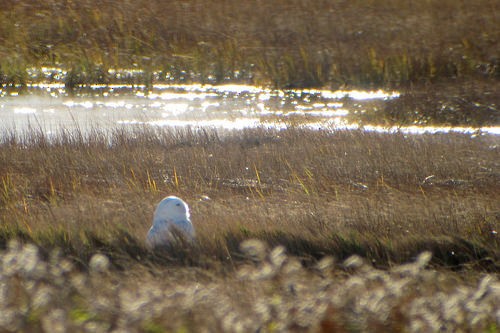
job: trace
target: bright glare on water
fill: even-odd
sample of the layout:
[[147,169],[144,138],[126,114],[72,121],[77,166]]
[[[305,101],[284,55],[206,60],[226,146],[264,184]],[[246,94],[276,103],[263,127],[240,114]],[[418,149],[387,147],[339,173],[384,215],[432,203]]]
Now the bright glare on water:
[[[46,132],[57,132],[60,128],[86,130],[92,128],[109,128],[137,126],[186,127],[211,127],[227,129],[241,129],[260,126],[280,128],[285,128],[292,125],[320,129],[359,129],[360,125],[353,122],[350,118],[353,103],[362,103],[392,99],[399,96],[398,92],[372,91],[362,91],[296,90],[282,91],[246,85],[183,85],[179,84],[157,85],[148,90],[145,86],[109,85],[105,86],[97,85],[81,89],[73,94],[67,92],[63,84],[52,84],[42,83],[30,85],[22,94],[15,90],[0,90],[0,130],[23,131],[31,128],[40,129]],[[482,133],[500,134],[499,127],[481,128],[421,127],[416,126],[391,128],[363,125],[363,130],[388,132],[395,131],[407,133],[445,132]]]

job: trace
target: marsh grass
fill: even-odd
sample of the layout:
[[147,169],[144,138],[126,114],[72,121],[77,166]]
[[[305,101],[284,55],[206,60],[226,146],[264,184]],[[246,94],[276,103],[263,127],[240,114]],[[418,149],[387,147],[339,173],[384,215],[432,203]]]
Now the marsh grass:
[[25,83],[28,79],[25,72],[26,67],[57,66],[68,70],[67,85],[113,79],[105,76],[110,68],[131,68],[144,70],[143,83],[150,83],[154,71],[160,73],[156,80],[209,82],[240,81],[258,84],[271,84],[278,87],[342,86],[347,85],[368,87],[407,86],[424,83],[478,78],[499,79],[498,48],[497,3],[486,0],[471,2],[442,1],[408,2],[382,0],[369,3],[361,1],[322,1],[306,2],[298,0],[265,2],[254,0],[243,3],[225,0],[211,1],[141,1],[127,2],[86,0],[75,2],[30,0],[22,2],[7,0],[0,9],[0,55],[8,61],[0,64],[0,84]]
[[[471,137],[457,134],[412,136],[344,131],[312,131],[292,128],[282,131],[261,128],[236,132],[220,132],[208,129],[161,130],[138,128],[134,130],[92,131],[87,134],[63,131],[51,137],[40,131],[3,135],[1,146],[1,188],[2,220],[6,235],[18,232],[35,241],[38,233],[53,230],[60,240],[77,242],[93,248],[92,239],[105,243],[119,234],[123,237],[127,234],[141,243],[150,222],[150,214],[155,202],[168,193],[179,194],[190,203],[194,214],[205,217],[198,227],[201,231],[200,238],[209,253],[222,243],[233,252],[246,237],[262,238],[273,245],[290,242],[290,251],[299,247],[316,258],[329,249],[358,248],[386,264],[393,256],[396,262],[407,261],[414,253],[404,255],[400,248],[405,243],[418,244],[421,236],[435,237],[443,244],[470,244],[463,247],[474,253],[473,248],[494,250],[498,244],[492,231],[496,230],[498,172],[496,138],[486,136]],[[394,235],[406,236],[400,241],[392,239]]]
[[[50,135],[39,130],[3,134],[0,141],[0,243],[2,263],[0,278],[7,289],[0,295],[0,327],[6,331],[30,330],[42,324],[49,331],[60,327],[96,331],[106,331],[127,327],[145,331],[214,329],[220,331],[276,330],[349,331],[419,331],[437,328],[494,331],[497,327],[499,259],[499,172],[497,137],[455,134],[411,136],[351,131],[311,131],[293,127],[283,130],[259,128],[240,131],[222,131],[206,129],[155,129],[141,127],[109,131],[73,132],[63,131]],[[195,244],[179,240],[183,246],[171,246],[152,253],[143,245],[155,205],[164,195],[179,195],[189,203],[197,235]]]

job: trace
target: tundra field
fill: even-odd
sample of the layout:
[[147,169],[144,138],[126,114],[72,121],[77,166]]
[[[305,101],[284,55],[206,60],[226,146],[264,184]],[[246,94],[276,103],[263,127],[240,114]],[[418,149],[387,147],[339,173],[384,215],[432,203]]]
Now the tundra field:
[[[262,127],[237,131],[189,127],[181,129],[133,126],[102,129],[47,132],[35,127],[25,131],[0,124],[0,332],[471,332],[492,333],[500,331],[500,139],[498,135],[448,133],[415,135],[329,129],[307,130],[298,121],[281,130]],[[406,125],[497,126],[500,122],[499,1],[481,0],[402,1],[398,0],[351,1],[255,0],[144,0],[128,1],[104,0],[2,0],[0,7],[0,98],[13,99],[30,95],[37,83],[64,84],[64,94],[76,96],[94,83],[104,86],[116,83],[147,90],[160,83],[248,84],[286,90],[315,87],[328,90],[385,89],[400,91],[399,99],[359,103],[346,98],[342,101],[358,124]],[[189,204],[197,241],[190,243],[180,235],[177,244],[152,252],[144,246],[156,203],[169,194],[179,196]]]
[[[36,129],[22,134],[3,134],[0,146],[0,235],[1,255],[0,278],[0,326],[3,331],[36,331],[41,327],[47,331],[144,331],[148,332],[255,331],[359,332],[364,331],[426,332],[430,331],[497,332],[500,318],[499,187],[500,174],[498,139],[494,136],[454,134],[412,135],[327,130],[315,131],[291,127],[285,130],[257,129],[240,131],[180,130],[141,128],[84,134],[63,132],[49,137]],[[155,205],[165,194],[182,196],[190,206],[197,237],[195,244],[186,243],[152,254],[143,245]]]

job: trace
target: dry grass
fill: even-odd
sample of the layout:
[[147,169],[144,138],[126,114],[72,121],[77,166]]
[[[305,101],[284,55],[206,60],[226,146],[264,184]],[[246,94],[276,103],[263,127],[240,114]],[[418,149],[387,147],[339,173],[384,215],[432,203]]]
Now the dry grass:
[[[0,328],[9,331],[33,331],[41,324],[47,329],[102,331],[127,328],[145,331],[325,331],[476,331],[493,332],[499,327],[498,277],[500,261],[498,233],[500,210],[498,139],[490,136],[444,135],[408,136],[360,132],[257,129],[233,132],[210,130],[157,130],[138,128],[132,131],[95,132],[88,134],[62,132],[50,138],[42,132],[2,135],[0,147],[0,243],[2,247],[0,273]],[[189,203],[198,238],[196,244],[170,248],[155,254],[148,252],[143,244],[155,203],[166,194],[177,194]]]
[[65,81],[69,87],[82,83],[103,83],[116,79],[107,72],[109,68],[139,68],[145,71],[137,78],[126,78],[133,81],[149,82],[153,79],[206,82],[241,81],[285,87],[327,86],[405,86],[429,82],[484,78],[497,80],[499,76],[498,51],[499,31],[497,21],[498,3],[490,0],[459,2],[452,0],[407,2],[391,0],[365,1],[313,1],[292,0],[268,2],[256,0],[237,2],[229,0],[149,1],[84,0],[80,1],[23,1],[5,0],[0,9],[0,28],[1,84],[22,83],[28,80],[25,69],[32,66],[61,66],[70,71]]

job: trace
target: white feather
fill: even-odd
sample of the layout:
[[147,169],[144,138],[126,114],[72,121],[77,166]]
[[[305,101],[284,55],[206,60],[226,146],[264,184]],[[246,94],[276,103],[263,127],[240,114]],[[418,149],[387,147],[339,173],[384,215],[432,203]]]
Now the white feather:
[[194,239],[195,233],[193,226],[190,220],[189,207],[182,199],[174,196],[169,196],[160,201],[154,213],[153,223],[147,235],[146,241],[146,245],[150,248],[169,244],[174,238],[172,231],[176,229],[184,234],[189,239]]

